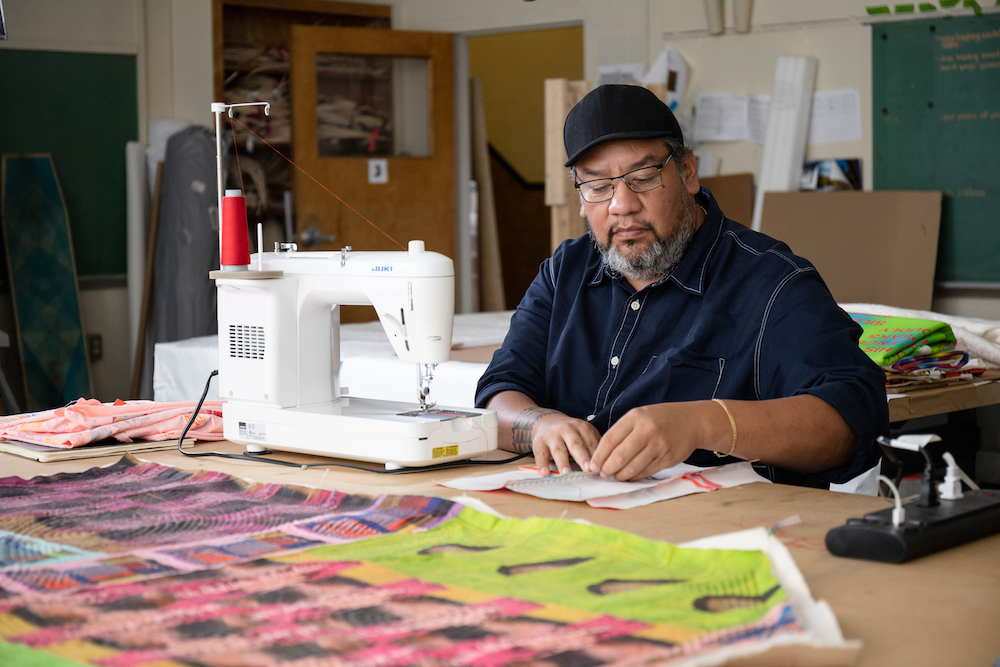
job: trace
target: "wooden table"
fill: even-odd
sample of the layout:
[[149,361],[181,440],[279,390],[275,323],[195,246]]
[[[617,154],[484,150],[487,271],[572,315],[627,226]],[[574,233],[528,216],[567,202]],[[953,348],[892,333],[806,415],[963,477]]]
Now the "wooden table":
[[[900,565],[837,558],[825,551],[825,532],[852,517],[889,506],[887,500],[791,486],[761,483],[684,497],[626,511],[595,509],[583,503],[548,501],[509,492],[471,493],[505,515],[523,518],[533,516],[584,520],[624,530],[649,538],[677,543],[756,526],[767,526],[792,515],[799,515],[801,523],[777,531],[804,576],[815,599],[829,602],[847,639],[861,639],[864,643],[858,666],[905,665],[909,667],[949,665],[993,665],[1000,653],[1000,534]],[[439,472],[389,476],[334,467],[303,470],[213,457],[189,458],[170,450],[140,454],[138,458],[180,468],[217,470],[259,481],[330,488],[355,493],[427,494],[448,497],[462,493],[436,485],[436,481],[495,472],[497,468],[462,468]],[[0,453],[0,476],[18,475],[22,477],[79,471],[113,462],[117,457],[44,464]],[[232,443],[199,444],[194,450],[223,449],[234,452],[242,451]],[[308,461],[319,459],[284,453],[281,458]]]
[[888,404],[891,422],[898,422],[913,418],[956,412],[991,405],[1000,404],[1000,381],[989,381],[985,382],[971,382],[932,389],[922,389],[909,392],[905,396],[895,397],[890,396]]

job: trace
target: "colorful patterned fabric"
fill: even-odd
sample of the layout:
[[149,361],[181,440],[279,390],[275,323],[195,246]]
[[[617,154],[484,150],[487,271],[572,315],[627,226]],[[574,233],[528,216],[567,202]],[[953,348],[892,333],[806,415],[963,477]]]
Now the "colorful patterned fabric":
[[796,617],[765,556],[758,552],[683,549],[613,530],[550,519],[497,519],[441,498],[418,496],[364,496],[307,488],[247,482],[216,472],[177,470],[128,458],[110,467],[30,479],[0,478],[0,659],[0,664],[66,665],[66,661],[109,667],[372,665],[508,665],[516,662],[576,665],[667,663],[679,657],[799,629]]
[[901,359],[921,355],[928,355],[954,349],[956,341],[950,325],[944,322],[901,317],[879,316],[856,313],[849,313],[853,320],[862,326],[863,333],[858,345],[877,365],[886,367]]
[[960,369],[968,363],[969,359],[968,353],[958,350],[952,350],[937,353],[904,358],[896,361],[889,368],[893,371],[899,373],[932,375]]
[[[69,405],[40,412],[0,416],[0,439],[20,441],[64,449],[68,449],[112,438],[122,442],[141,440],[161,441],[180,438],[197,405],[193,402],[116,401],[112,403],[102,403],[94,399],[81,398]],[[224,440],[222,421],[222,401],[205,401],[185,437],[203,440]]]

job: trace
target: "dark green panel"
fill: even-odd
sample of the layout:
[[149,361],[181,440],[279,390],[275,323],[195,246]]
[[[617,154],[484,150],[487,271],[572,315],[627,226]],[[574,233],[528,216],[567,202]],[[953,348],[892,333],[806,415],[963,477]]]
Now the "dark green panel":
[[52,155],[65,198],[70,220],[77,269],[81,275],[116,274],[126,273],[126,199],[125,144],[138,138],[136,56],[35,51],[0,50],[0,154],[46,153]]
[[937,281],[1000,282],[1000,15],[987,16],[922,20],[872,25],[874,189],[941,190],[945,192],[936,275]]

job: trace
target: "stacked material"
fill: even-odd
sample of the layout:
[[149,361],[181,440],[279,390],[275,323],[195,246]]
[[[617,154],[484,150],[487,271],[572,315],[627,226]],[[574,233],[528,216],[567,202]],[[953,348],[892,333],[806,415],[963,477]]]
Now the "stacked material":
[[[288,48],[283,46],[262,47],[250,46],[243,47],[231,46],[224,49],[225,72],[229,73],[225,83],[224,101],[229,104],[265,101],[270,102],[270,114],[265,116],[259,107],[235,110],[237,117],[255,133],[269,142],[287,144],[291,142],[291,113],[289,101],[289,77]],[[254,138],[238,122],[235,126],[236,139],[241,147],[246,144],[251,151]]]
[[[164,403],[152,401],[125,401],[117,400],[113,403],[102,403],[98,400],[81,398],[67,406],[51,410],[0,417],[0,439],[25,442],[63,449],[70,449],[112,438],[121,442],[131,442],[139,440],[159,441],[178,439],[191,418],[196,406],[193,402]],[[202,406],[186,437],[202,440],[223,440],[222,401],[206,401]]]
[[939,321],[893,316],[883,316],[855,313],[850,313],[853,320],[862,326],[863,332],[859,344],[868,356],[886,372],[886,386],[910,386],[972,379],[984,371],[983,367],[968,367],[969,357],[967,352],[956,349],[956,338],[949,324]]

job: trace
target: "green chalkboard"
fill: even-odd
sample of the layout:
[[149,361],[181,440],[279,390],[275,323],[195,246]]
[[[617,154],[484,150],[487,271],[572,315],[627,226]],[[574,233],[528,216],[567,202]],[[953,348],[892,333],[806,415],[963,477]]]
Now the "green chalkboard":
[[135,55],[119,55],[16,50],[4,49],[0,51],[0,154],[51,154],[59,177],[68,211],[78,272],[82,275],[121,274],[126,273],[126,196],[125,145],[138,139],[136,60]]
[[1000,14],[932,19],[872,25],[874,189],[939,190],[945,192],[935,280],[964,283],[1000,283]]

